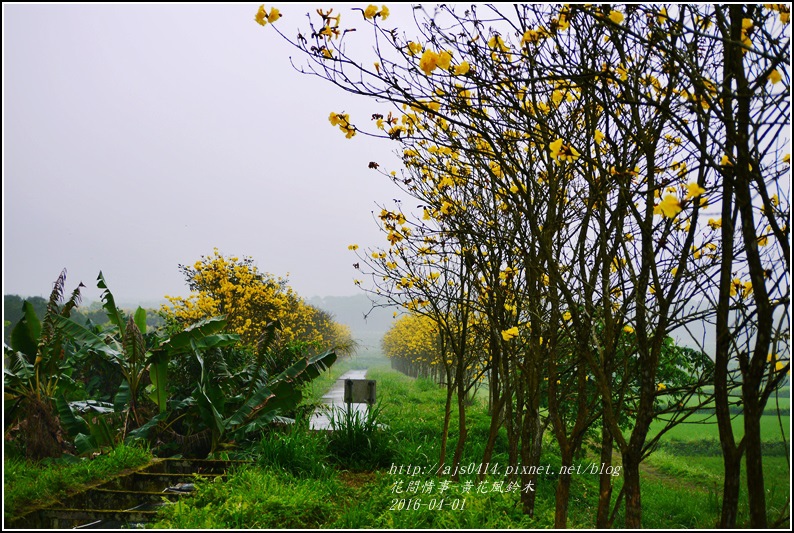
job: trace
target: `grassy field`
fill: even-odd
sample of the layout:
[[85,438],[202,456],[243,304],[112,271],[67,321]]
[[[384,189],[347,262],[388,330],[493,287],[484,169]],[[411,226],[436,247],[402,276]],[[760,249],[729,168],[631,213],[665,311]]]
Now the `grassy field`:
[[[342,363],[314,389],[315,398],[348,368],[369,367],[368,378],[377,380],[382,412],[378,421],[387,427],[365,437],[376,446],[361,446],[353,463],[333,451],[340,443],[327,441],[328,436],[311,433],[299,425],[285,434],[266,435],[252,453],[259,458],[257,465],[235,473],[227,483],[203,483],[196,497],[164,510],[158,528],[271,528],[275,527],[338,528],[553,528],[555,487],[560,462],[549,439],[541,463],[550,466],[550,472],[541,475],[536,488],[536,514],[532,517],[522,515],[518,492],[506,491],[509,480],[504,474],[507,466],[506,437],[501,433],[491,465],[498,464],[496,475],[488,475],[484,484],[478,483],[476,473],[462,475],[460,482],[445,484],[432,471],[439,460],[439,442],[445,390],[427,380],[414,380],[390,370],[380,359],[350,360]],[[722,474],[720,455],[684,455],[661,450],[652,455],[642,466],[643,526],[655,528],[713,528],[718,516]],[[598,494],[598,476],[582,473],[572,478],[569,528],[593,528]],[[786,457],[774,456],[765,458],[764,466],[767,485],[770,520],[775,521],[786,507],[790,488]],[[480,464],[489,418],[483,406],[474,405],[469,412],[470,433],[462,465]],[[671,436],[688,442],[714,437],[716,427],[703,425],[678,428]],[[747,522],[746,505],[742,504],[739,524]],[[584,471],[594,460],[585,456],[580,462]],[[765,429],[765,436],[775,439],[776,432]],[[452,425],[450,448],[458,429]],[[621,527],[622,519],[619,512],[614,526]],[[617,492],[622,479],[616,476]]]
[[[665,433],[664,438],[671,440],[683,440],[720,439],[716,419],[712,414],[694,413],[684,422],[672,428]],[[778,416],[767,414],[762,417],[761,428],[761,439],[766,442],[782,441],[781,435],[785,435],[785,440],[789,441],[790,427],[790,415],[781,416],[779,421]],[[743,415],[734,415],[732,421],[734,434],[737,439],[744,435]],[[664,427],[665,422],[657,421],[652,424],[649,436],[655,435]]]

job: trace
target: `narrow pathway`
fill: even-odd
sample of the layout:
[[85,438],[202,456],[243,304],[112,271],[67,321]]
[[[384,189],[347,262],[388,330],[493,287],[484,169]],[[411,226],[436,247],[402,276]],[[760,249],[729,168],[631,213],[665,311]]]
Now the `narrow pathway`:
[[[343,409],[347,407],[344,401],[344,384],[346,379],[365,379],[367,370],[351,370],[342,375],[331,388],[322,398],[325,408],[318,409],[313,415],[310,421],[310,430],[322,430],[331,431],[331,426],[328,411],[336,409]],[[366,413],[367,403],[352,403],[352,408],[364,414]]]

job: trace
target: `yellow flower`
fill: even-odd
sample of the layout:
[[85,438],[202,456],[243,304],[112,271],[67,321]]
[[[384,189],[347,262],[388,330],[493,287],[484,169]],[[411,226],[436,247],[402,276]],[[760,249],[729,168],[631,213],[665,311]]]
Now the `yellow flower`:
[[616,24],[620,24],[624,21],[624,16],[620,11],[612,10],[609,15],[610,20]]
[[654,207],[654,214],[656,215],[660,214],[668,218],[673,218],[682,210],[679,200],[673,195],[666,195],[660,203]]
[[752,281],[744,282],[737,278],[734,278],[731,283],[730,290],[730,295],[734,297],[738,295],[742,298],[746,297],[752,293]]
[[264,4],[259,7],[258,11],[255,16],[255,21],[262,26],[264,26],[267,22],[267,15]]
[[438,54],[433,51],[428,49],[424,53],[421,58],[419,64],[420,69],[427,75],[429,76],[432,72],[438,65],[439,58]]
[[623,328],[623,331],[630,334],[634,332],[634,328],[629,325],[625,325]]
[[508,341],[518,336],[519,334],[518,327],[513,327],[506,330],[503,330],[501,333],[503,340]]
[[265,26],[267,22],[273,23],[279,18],[281,17],[279,10],[275,8],[271,9],[269,15],[266,11],[264,4],[259,7],[257,14],[255,16],[255,21],[262,26]]
[[379,14],[382,20],[386,20],[389,16],[390,15],[390,11],[386,5],[382,5],[381,10]]
[[572,161],[577,159],[580,154],[572,147],[563,144],[563,140],[560,138],[550,143],[548,147],[553,159],[565,161],[567,160]]
[[665,384],[664,383],[661,383],[657,384],[657,391],[662,391],[666,389],[667,388]]
[[364,15],[365,19],[370,19],[374,18],[378,11],[378,7],[370,3],[364,11]]
[[790,153],[786,153],[788,154],[785,154],[783,158],[782,157],[782,162],[790,164]]
[[707,191],[696,183],[688,183],[687,186],[687,193],[684,199],[687,200],[702,194]]
[[751,293],[753,289],[751,280],[750,281],[744,282],[742,287],[743,291],[742,297],[746,297]]
[[348,250],[354,251],[358,249],[359,246],[356,244],[352,244],[348,246]]
[[408,54],[412,56],[416,55],[422,51],[422,47],[421,43],[411,42],[409,42],[407,46],[408,50]]
[[521,41],[521,46],[523,47],[528,44],[536,44],[545,36],[544,31],[540,30],[528,29],[524,34]]
[[496,34],[490,38],[488,42],[488,46],[492,49],[499,49],[505,52],[509,51],[509,49],[502,39],[500,35]]
[[441,209],[441,213],[445,215],[449,215],[453,214],[455,210],[453,204],[449,202],[445,201],[442,204]]
[[728,155],[723,155],[720,164],[722,166],[733,166],[733,165]]
[[465,61],[460,64],[455,66],[453,70],[454,75],[464,75],[468,73],[470,69],[470,66],[468,62]]
[[570,312],[569,311],[565,311],[567,312],[563,313],[563,318],[565,321],[569,321],[570,320],[572,316]]
[[717,219],[710,218],[708,222],[708,226],[712,229],[717,229],[721,227],[721,218]]
[[780,72],[776,69],[769,74],[768,79],[772,84],[776,84],[782,81],[782,76]]
[[342,120],[345,115],[339,114],[340,113],[331,112],[329,116],[329,121],[333,127],[337,125],[342,124]]
[[450,66],[452,57],[451,53],[447,51],[443,51],[438,53],[437,64],[438,67],[444,70],[448,70]]
[[594,139],[596,143],[596,144],[600,145],[604,138],[604,134],[599,130],[595,130],[594,135]]

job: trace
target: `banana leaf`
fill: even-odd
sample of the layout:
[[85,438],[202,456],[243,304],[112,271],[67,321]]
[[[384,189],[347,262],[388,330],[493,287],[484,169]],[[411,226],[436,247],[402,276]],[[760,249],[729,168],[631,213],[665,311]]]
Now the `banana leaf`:
[[302,358],[274,378],[271,382],[284,381],[292,382],[297,384],[312,380],[318,376],[335,362],[337,358],[335,351],[329,350],[324,353],[310,358]]
[[107,316],[111,323],[117,326],[121,335],[124,336],[125,332],[125,324],[121,312],[117,306],[114,298],[107,285],[102,272],[100,270],[97,280],[97,287],[104,290],[103,291],[100,297],[103,303],[103,307],[106,311]]
[[70,319],[59,315],[52,316],[55,327],[76,343],[87,349],[101,354],[112,362],[116,362],[121,356],[120,349],[115,348],[107,344],[104,339],[83,326],[75,322]]
[[75,414],[69,404],[63,396],[58,396],[55,400],[56,407],[63,427],[71,437],[75,438],[80,434],[90,434],[90,429],[88,423],[80,416]]

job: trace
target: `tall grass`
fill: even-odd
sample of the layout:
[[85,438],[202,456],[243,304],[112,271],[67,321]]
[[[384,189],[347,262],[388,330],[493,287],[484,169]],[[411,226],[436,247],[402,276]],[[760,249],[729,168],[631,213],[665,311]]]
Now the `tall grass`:
[[383,420],[383,410],[382,403],[368,407],[364,412],[350,407],[330,409],[328,414],[331,430],[328,434],[328,454],[341,467],[369,470],[389,466],[393,458],[395,445],[392,439],[391,431]]

